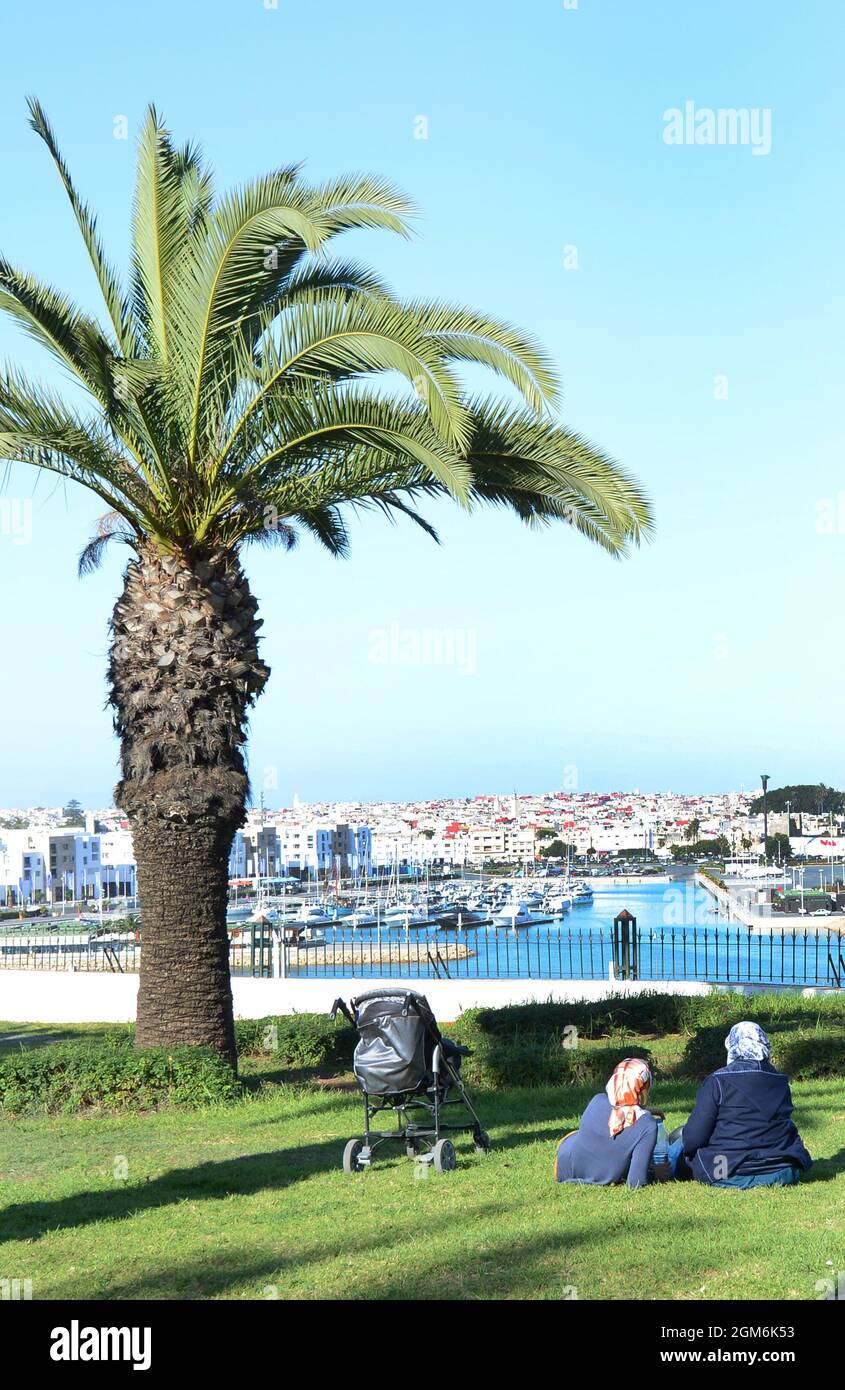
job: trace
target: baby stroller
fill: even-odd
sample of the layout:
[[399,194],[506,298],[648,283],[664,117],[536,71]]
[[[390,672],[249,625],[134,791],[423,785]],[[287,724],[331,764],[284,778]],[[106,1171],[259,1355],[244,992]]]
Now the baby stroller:
[[[388,1140],[403,1142],[407,1156],[441,1173],[456,1168],[455,1146],[443,1132],[472,1132],[476,1154],[487,1155],[491,1143],[468,1097],[460,1073],[462,1058],[472,1053],[442,1036],[426,998],[412,990],[383,988],[366,993],[346,1004],[336,999],[330,1015],[332,1019],[340,1010],[360,1034],[353,1056],[353,1069],[364,1095],[364,1139],[350,1139],[343,1153],[344,1172],[359,1172],[371,1164],[375,1150]],[[462,1105],[471,1117],[471,1122],[445,1124],[441,1117],[445,1106]],[[396,1115],[396,1128],[388,1131],[372,1130],[372,1118],[388,1110]]]

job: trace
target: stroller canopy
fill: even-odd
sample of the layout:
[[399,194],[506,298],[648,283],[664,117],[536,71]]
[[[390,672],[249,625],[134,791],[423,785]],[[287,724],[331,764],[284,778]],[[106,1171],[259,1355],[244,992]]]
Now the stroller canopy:
[[424,995],[405,989],[371,991],[353,1000],[352,1009],[360,1036],[354,1052],[353,1070],[364,1091],[370,1095],[386,1095],[417,1090],[427,1082],[430,1072],[433,1049],[441,1039],[433,1013]]

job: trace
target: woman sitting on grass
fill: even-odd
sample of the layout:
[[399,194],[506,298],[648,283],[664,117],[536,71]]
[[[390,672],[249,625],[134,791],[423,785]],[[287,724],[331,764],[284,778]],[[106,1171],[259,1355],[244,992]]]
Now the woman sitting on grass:
[[791,1117],[794,1109],[787,1077],[771,1066],[769,1038],[758,1024],[746,1020],[732,1027],[726,1041],[727,1065],[708,1076],[698,1091],[695,1108],[669,1153],[677,1178],[690,1176],[709,1185],[738,1188],[794,1184],[813,1162]]
[[583,1113],[579,1130],[561,1140],[557,1150],[555,1176],[558,1182],[609,1185],[625,1182],[634,1189],[647,1183],[658,1130],[658,1120],[646,1109],[652,1080],[651,1072],[646,1062],[636,1058],[625,1058],[614,1070],[604,1093],[594,1096]]

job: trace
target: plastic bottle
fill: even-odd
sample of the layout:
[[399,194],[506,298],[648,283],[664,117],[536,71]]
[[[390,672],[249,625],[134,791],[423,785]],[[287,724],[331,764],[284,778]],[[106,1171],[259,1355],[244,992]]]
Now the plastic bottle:
[[668,1133],[662,1120],[658,1120],[657,1125],[657,1133],[653,1155],[653,1162],[655,1166],[668,1161],[669,1140]]

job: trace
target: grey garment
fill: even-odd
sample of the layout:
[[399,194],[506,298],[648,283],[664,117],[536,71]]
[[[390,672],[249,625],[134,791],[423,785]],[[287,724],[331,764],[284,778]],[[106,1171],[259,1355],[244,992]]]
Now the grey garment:
[[657,1135],[657,1121],[651,1114],[644,1114],[632,1125],[611,1138],[608,1124],[612,1107],[606,1095],[602,1093],[591,1100],[583,1114],[579,1131],[562,1142],[558,1149],[556,1176],[558,1182],[610,1185],[627,1181],[628,1186],[633,1188],[645,1185],[649,1179],[649,1168]]

